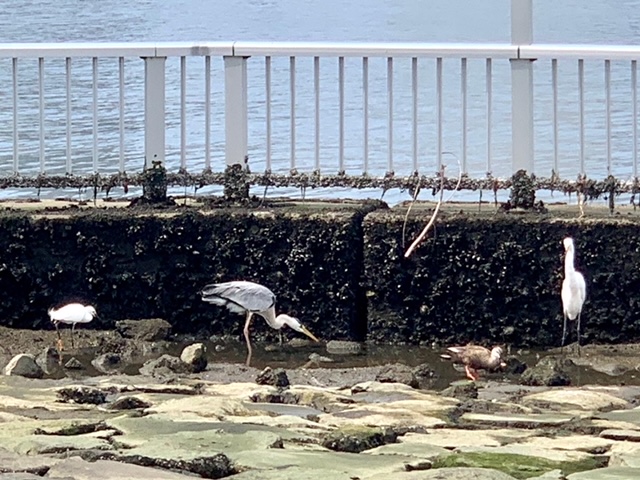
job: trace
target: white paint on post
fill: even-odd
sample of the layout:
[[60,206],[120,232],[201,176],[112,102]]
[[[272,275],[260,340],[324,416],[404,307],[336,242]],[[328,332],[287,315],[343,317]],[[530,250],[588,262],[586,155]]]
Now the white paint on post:
[[226,165],[229,166],[237,164],[244,165],[248,150],[248,116],[247,93],[247,57],[240,57],[224,56],[225,82],[225,136],[226,144],[225,151]]
[[[534,121],[533,98],[533,60],[516,58],[511,60],[512,96],[512,165],[513,173],[521,169],[525,170],[529,173],[534,173]],[[531,45],[533,40],[533,0],[511,0],[511,35],[512,45]]]
[[164,163],[165,159],[165,65],[166,57],[144,57],[145,63],[145,168],[151,168],[152,162],[157,161]]

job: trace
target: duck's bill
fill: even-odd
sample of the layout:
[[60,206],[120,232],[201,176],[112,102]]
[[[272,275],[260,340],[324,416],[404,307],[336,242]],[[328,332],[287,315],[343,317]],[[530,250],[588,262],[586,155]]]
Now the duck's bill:
[[301,329],[302,333],[303,333],[313,340],[317,342],[319,342],[319,339],[312,334],[306,327],[302,326],[301,325]]

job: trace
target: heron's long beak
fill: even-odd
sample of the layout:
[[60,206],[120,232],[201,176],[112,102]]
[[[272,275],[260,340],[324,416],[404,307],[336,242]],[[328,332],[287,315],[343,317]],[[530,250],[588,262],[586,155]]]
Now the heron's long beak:
[[308,336],[310,338],[317,342],[319,342],[318,338],[313,335],[306,327],[302,326],[301,327],[301,332]]

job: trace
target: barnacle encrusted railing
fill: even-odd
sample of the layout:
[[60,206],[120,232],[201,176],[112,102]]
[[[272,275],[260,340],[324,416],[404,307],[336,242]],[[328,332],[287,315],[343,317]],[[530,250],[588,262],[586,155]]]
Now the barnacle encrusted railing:
[[[183,171],[166,173],[167,187],[190,187],[199,188],[210,185],[230,186],[230,182],[244,182],[248,185],[269,187],[320,188],[343,187],[360,189],[364,188],[401,189],[413,191],[417,188],[436,191],[443,185],[445,190],[454,190],[458,182],[458,178],[453,176],[445,177],[443,181],[437,173],[431,176],[417,174],[402,176],[389,172],[384,176],[354,175],[341,174],[325,175],[319,172],[303,173],[294,170],[287,174],[278,174],[269,172],[257,173],[246,173],[242,176],[230,175],[230,167],[227,172],[219,172],[205,171],[199,174]],[[113,188],[123,188],[126,192],[130,186],[144,186],[145,174],[142,172],[133,174],[121,173],[116,174],[12,176],[0,177],[0,189],[13,188],[30,188],[34,189],[51,188],[78,188],[93,189],[108,196]],[[534,189],[560,192],[564,194],[582,194],[587,199],[595,199],[606,196],[611,204],[613,197],[625,193],[633,195],[632,202],[640,191],[640,180],[636,178],[632,180],[620,180],[611,175],[602,180],[590,179],[580,174],[575,180],[561,179],[553,173],[550,177],[529,176]],[[512,178],[496,178],[488,175],[484,178],[472,178],[467,175],[462,175],[459,190],[476,191],[493,191],[506,190],[512,187],[516,173]]]

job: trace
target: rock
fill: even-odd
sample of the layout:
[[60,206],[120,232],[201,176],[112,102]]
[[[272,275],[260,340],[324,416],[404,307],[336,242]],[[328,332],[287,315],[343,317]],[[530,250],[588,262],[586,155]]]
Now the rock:
[[111,373],[116,372],[121,365],[122,359],[120,355],[116,353],[109,352],[99,355],[92,360],[91,363],[99,372],[107,374]]
[[159,358],[147,361],[140,369],[140,374],[156,377],[171,376],[175,374],[183,374],[190,373],[190,366],[184,363],[180,358],[166,354],[159,357]]
[[44,376],[44,372],[41,367],[37,364],[33,355],[27,354],[18,354],[12,358],[6,366],[4,370],[4,375],[15,375],[30,378],[41,378]]
[[78,360],[74,357],[72,357],[65,363],[64,367],[65,369],[76,370],[84,369],[84,365]]
[[477,386],[475,382],[467,381],[462,381],[452,382],[451,385],[447,388],[442,391],[441,395],[448,397],[456,398],[462,400],[472,400],[478,398],[478,390]]
[[[16,453],[0,448],[0,472],[20,473],[38,475],[43,476],[57,460],[50,457],[38,455],[26,456],[19,455]],[[1,474],[0,479],[2,479]]]
[[523,397],[521,403],[526,406],[539,406],[547,408],[550,406],[555,410],[565,410],[569,408],[592,411],[610,411],[616,409],[625,409],[630,406],[627,401],[604,392],[574,388],[566,389],[554,389],[530,394]]
[[131,463],[123,463],[115,461],[105,460],[98,460],[94,462],[89,462],[77,457],[71,457],[61,461],[52,467],[47,474],[47,478],[61,479],[70,477],[76,480],[115,480],[126,479],[149,480],[192,480],[195,478],[190,475],[184,475],[157,468],[152,468],[135,465]]
[[122,320],[116,322],[116,329],[123,337],[138,340],[152,342],[164,340],[168,337],[171,329],[171,325],[168,321],[161,319],[142,319],[140,320]]
[[300,400],[300,396],[294,393],[289,390],[283,390],[279,389],[272,392],[259,392],[255,393],[250,396],[251,401],[255,403],[265,403],[286,404],[297,405]]
[[409,386],[413,388],[417,388],[419,384],[411,368],[403,364],[392,364],[384,367],[378,374],[375,379],[377,381],[383,383],[401,383]]
[[184,348],[180,356],[180,358],[183,362],[191,367],[193,373],[198,373],[204,371],[207,366],[206,346],[201,343],[195,343]]
[[101,390],[99,388],[81,385],[82,386],[72,386],[59,388],[56,392],[58,401],[65,403],[90,404],[94,404],[98,405],[106,402],[106,394]]
[[503,368],[503,372],[507,374],[514,375],[519,375],[527,370],[527,364],[521,361],[515,356],[511,356],[505,359],[506,367]]
[[151,404],[137,397],[133,396],[122,396],[111,403],[108,408],[112,410],[123,410],[142,409],[151,407]]
[[412,372],[418,384],[417,388],[422,389],[431,389],[433,385],[438,378],[437,373],[433,370],[429,364],[423,363],[413,368]]
[[425,460],[421,461],[409,462],[404,465],[404,467],[407,472],[416,471],[421,471],[428,470],[432,468],[433,464],[431,461]]
[[640,442],[640,431],[630,430],[623,430],[609,429],[601,431],[599,436],[602,438],[620,441],[635,442]]
[[[404,480],[515,480],[515,478],[507,474],[497,470],[488,468],[460,467],[452,467],[448,468],[438,468],[425,471],[417,471],[405,473],[397,475],[397,478]],[[391,477],[387,474],[379,474],[367,478],[367,480],[385,480]]]
[[560,427],[567,424],[573,420],[574,416],[570,414],[559,413],[537,414],[514,414],[506,415],[494,414],[464,413],[460,418],[460,424],[467,425],[477,425],[506,428],[522,428],[527,429]]
[[622,467],[609,467],[607,468],[603,468],[576,473],[566,476],[567,480],[635,480],[639,478],[640,473],[640,469],[636,468]]
[[36,362],[42,369],[45,373],[50,374],[60,368],[60,354],[56,348],[48,346],[35,358]]
[[393,430],[376,427],[358,427],[350,426],[337,429],[327,434],[321,443],[323,447],[336,451],[354,453],[358,453],[390,443],[394,443],[397,439],[397,435]]
[[554,357],[549,356],[542,358],[534,367],[526,369],[521,377],[521,381],[524,385],[539,386],[563,386],[570,385],[571,381],[569,376],[561,361]]
[[289,387],[290,383],[288,377],[285,370],[280,368],[273,370],[269,367],[267,367],[256,376],[256,382],[260,385],[269,385],[281,388]]
[[343,355],[348,354],[358,354],[362,353],[363,349],[362,343],[351,341],[332,340],[326,343],[326,351],[330,354],[339,354]]

